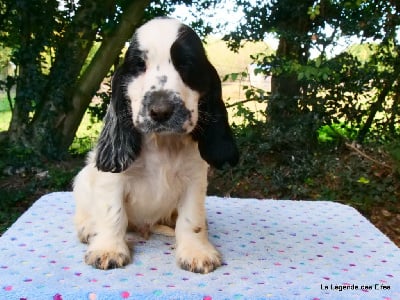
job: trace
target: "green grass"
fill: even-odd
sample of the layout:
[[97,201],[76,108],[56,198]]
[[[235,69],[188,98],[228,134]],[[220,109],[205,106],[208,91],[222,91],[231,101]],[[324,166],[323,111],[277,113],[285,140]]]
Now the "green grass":
[[7,99],[6,94],[0,91],[0,112],[7,111],[11,110],[10,109],[9,104]]
[[70,147],[70,152],[73,154],[83,154],[87,152],[92,149],[94,145],[97,140],[99,134],[102,127],[102,122],[98,122],[92,123],[89,112],[86,112],[78,129],[76,135],[72,144]]
[[8,129],[11,118],[11,112],[9,111],[0,111],[0,131],[6,131]]
[[11,119],[11,114],[9,104],[6,96],[5,93],[0,92],[0,131],[4,131],[8,129],[9,123]]

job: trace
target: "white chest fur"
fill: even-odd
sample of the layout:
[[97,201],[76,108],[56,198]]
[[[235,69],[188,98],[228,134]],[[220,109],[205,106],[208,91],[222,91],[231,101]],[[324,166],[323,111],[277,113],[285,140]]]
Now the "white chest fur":
[[204,196],[206,187],[206,176],[208,165],[200,156],[197,145],[189,136],[152,135],[145,138],[141,155],[128,170],[121,174],[125,183],[124,190],[124,197],[126,210],[129,222],[134,225],[140,227],[153,224],[164,218],[168,218],[178,206],[182,197],[190,196],[187,187],[193,184],[204,188]]

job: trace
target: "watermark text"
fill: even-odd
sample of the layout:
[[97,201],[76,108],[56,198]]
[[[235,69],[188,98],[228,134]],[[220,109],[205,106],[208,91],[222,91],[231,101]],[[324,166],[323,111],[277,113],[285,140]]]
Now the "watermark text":
[[392,286],[388,285],[377,283],[375,284],[367,284],[363,285],[355,284],[328,284],[330,285],[322,284],[320,285],[320,289],[323,290],[332,290],[341,292],[344,291],[352,291],[356,290],[365,291],[390,290]]

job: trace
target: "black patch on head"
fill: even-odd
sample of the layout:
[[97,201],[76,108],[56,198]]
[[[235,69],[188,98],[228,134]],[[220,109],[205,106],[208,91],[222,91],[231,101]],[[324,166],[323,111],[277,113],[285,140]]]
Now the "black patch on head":
[[146,71],[147,51],[141,50],[139,47],[139,43],[137,38],[137,34],[135,33],[132,38],[130,45],[126,53],[124,61],[121,67],[123,70],[123,76],[136,77]]
[[218,75],[215,69],[210,70],[211,85],[210,89],[207,93],[203,95],[199,101],[199,118],[196,127],[192,133],[193,138],[198,141],[198,145],[200,153],[203,159],[207,161],[210,165],[220,169],[227,163],[232,166],[234,166],[238,163],[239,157],[239,152],[231,129],[228,122],[228,116],[221,94],[221,83]]
[[178,37],[171,47],[171,57],[175,68],[179,73],[184,83],[192,89],[199,92],[201,96],[198,106],[199,116],[196,127],[191,133],[194,140],[198,141],[199,150],[203,159],[213,166],[221,169],[226,162],[233,166],[237,164],[239,157],[239,153],[230,127],[228,121],[227,112],[221,94],[221,82],[218,73],[208,60],[204,48],[200,39],[194,31],[186,25],[182,25],[178,33]]
[[209,88],[209,80],[208,76],[210,63],[208,61],[204,48],[200,39],[194,31],[189,27],[185,25],[182,25],[178,32],[178,37],[171,47],[170,52],[173,64],[176,69],[179,73],[184,83],[192,89],[202,93],[206,92]]
[[116,71],[113,77],[112,84],[112,97],[104,121],[104,125],[98,141],[96,155],[96,166],[100,171],[118,173],[127,169],[140,153],[142,136],[133,124],[130,99],[126,96],[126,88],[127,82],[133,78],[138,76],[146,71],[146,63],[147,55],[145,51],[140,50],[136,34],[134,34],[123,63]]

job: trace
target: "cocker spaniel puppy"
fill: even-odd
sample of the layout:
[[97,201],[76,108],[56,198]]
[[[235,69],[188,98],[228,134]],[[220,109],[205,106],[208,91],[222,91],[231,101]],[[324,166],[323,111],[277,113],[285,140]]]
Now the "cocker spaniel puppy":
[[179,267],[193,272],[208,273],[221,265],[221,255],[208,240],[205,211],[208,165],[220,168],[226,163],[234,166],[238,160],[238,151],[229,126],[226,109],[221,97],[221,82],[215,69],[208,60],[200,39],[192,29],[176,20],[168,18],[157,18],[143,25],[135,32],[123,63],[115,72],[112,82],[112,97],[97,146],[89,156],[87,164],[77,176],[74,182],[74,195],[76,202],[75,224],[80,240],[88,245],[84,262],[100,269],[107,269],[121,267],[129,263],[132,255],[124,237],[128,228],[144,234],[167,229],[173,226],[176,239],[176,259]]

